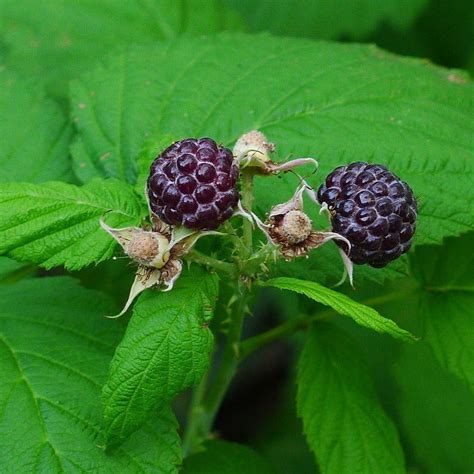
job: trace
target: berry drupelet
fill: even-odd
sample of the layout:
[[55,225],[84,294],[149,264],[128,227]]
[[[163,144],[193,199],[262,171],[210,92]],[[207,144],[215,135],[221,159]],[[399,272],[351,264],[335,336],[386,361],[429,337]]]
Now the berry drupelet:
[[[417,204],[410,187],[384,166],[359,162],[339,167],[332,171],[318,190],[317,197],[321,204],[326,203],[330,212],[333,230],[348,239],[352,246],[349,256],[355,264],[367,264],[377,268],[383,267],[409,250],[416,227]],[[347,245],[338,241],[339,246],[347,253]]]
[[239,199],[239,194],[236,184],[239,173],[239,168],[233,157],[232,153],[229,149],[217,145],[215,141],[209,138],[189,138],[174,143],[162,152],[152,163],[147,184],[147,192],[151,210],[166,223],[172,225],[182,225],[188,228],[197,230],[214,229],[231,217]]

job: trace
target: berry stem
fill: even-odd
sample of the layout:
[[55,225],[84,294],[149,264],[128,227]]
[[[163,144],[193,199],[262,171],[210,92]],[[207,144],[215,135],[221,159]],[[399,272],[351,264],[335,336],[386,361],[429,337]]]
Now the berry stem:
[[186,259],[214,269],[219,272],[225,273],[229,275],[235,275],[236,269],[234,265],[230,263],[222,261],[201,253],[195,250],[193,250],[186,255]]
[[[245,209],[250,212],[252,210],[253,200],[253,174],[245,170],[241,172],[242,182],[241,198],[242,204]],[[243,240],[247,253],[247,255],[240,257],[248,258],[252,255],[253,239],[253,230],[252,225],[248,220],[243,220]]]
[[270,343],[292,334],[300,330],[306,329],[315,318],[311,318],[306,316],[292,319],[280,325],[262,333],[244,340],[240,346],[240,356],[242,360],[255,351]]

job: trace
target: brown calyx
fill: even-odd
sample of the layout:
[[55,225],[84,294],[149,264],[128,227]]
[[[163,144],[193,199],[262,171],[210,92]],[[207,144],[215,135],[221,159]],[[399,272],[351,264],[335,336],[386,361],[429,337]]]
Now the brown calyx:
[[312,225],[311,221],[307,215],[301,211],[297,210],[292,210],[283,216],[281,223],[281,232],[290,244],[297,244],[302,242],[308,238],[312,230]]
[[301,211],[296,209],[290,211],[285,214],[271,217],[269,221],[270,226],[268,233],[273,242],[280,246],[280,250],[283,256],[288,260],[307,255],[310,250],[321,245],[323,241],[321,234],[313,230],[311,221],[307,215]]

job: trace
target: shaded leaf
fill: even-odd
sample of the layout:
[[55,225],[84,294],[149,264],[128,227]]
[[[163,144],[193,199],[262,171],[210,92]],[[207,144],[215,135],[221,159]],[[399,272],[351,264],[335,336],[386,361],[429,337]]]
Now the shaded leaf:
[[36,269],[33,265],[30,265],[17,262],[6,257],[0,257],[0,284],[9,284],[21,279],[29,276],[35,273]]
[[414,467],[419,472],[432,472],[438,474],[469,471],[474,462],[472,446],[474,442],[474,405],[472,356],[474,347],[473,330],[473,310],[472,285],[474,278],[472,255],[473,233],[446,240],[444,245],[420,247],[412,255],[412,278],[391,286],[366,289],[371,299],[380,301],[379,311],[421,336],[419,341],[413,345],[398,344],[396,340],[388,340],[383,344],[366,332],[360,332],[361,344],[370,351],[371,364],[376,366],[375,376],[379,390],[379,396],[396,421],[406,455],[409,473]]
[[79,472],[176,473],[181,459],[181,451],[176,421],[169,408],[163,410],[151,420],[112,456],[106,456],[103,448],[104,442],[101,432],[100,392],[114,348],[121,336],[122,326],[103,317],[113,303],[98,292],[83,289],[72,278],[56,277],[26,280],[18,284],[0,287],[0,404],[0,472]]
[[297,7],[292,3],[279,0],[227,0],[228,3],[242,13],[250,27],[251,31],[270,31],[276,34],[311,37],[321,39],[337,39],[342,36],[360,40],[373,31],[380,24],[385,21],[398,28],[405,28],[410,25],[428,2],[428,0],[413,0],[409,2],[402,0],[380,0],[374,3],[370,0],[341,0],[337,2],[329,0],[300,0]]
[[[271,416],[262,425],[254,426],[257,430],[256,436],[252,440],[252,445],[267,459],[278,468],[274,473],[283,474],[292,472],[300,474],[313,474],[318,471],[313,453],[309,449],[303,431],[302,421],[297,417],[295,400],[296,396],[296,369],[292,367],[290,376],[279,390],[277,400]],[[269,386],[266,393],[275,394],[274,386]],[[267,403],[267,397],[263,395],[264,403]],[[256,414],[260,407],[255,407]]]
[[218,440],[214,440],[206,443],[204,446],[205,450],[191,456],[185,460],[183,467],[182,474],[235,474],[239,473],[254,474],[271,474],[275,472],[273,467],[268,464],[264,459],[249,447],[235,443]]
[[148,291],[140,297],[134,307],[133,314],[124,337],[117,349],[112,362],[108,379],[103,391],[105,428],[108,447],[113,447],[119,444],[138,428],[144,424],[157,407],[166,406],[178,393],[199,382],[207,369],[213,345],[213,336],[206,323],[206,319],[213,310],[218,290],[217,277],[197,268],[193,272],[189,272],[180,278],[171,292]]
[[72,134],[72,127],[59,106],[50,99],[45,98],[42,87],[35,82],[21,79],[3,70],[0,74],[0,123],[2,123],[2,132],[0,136],[0,183],[4,182],[21,181],[40,182],[50,180],[63,180],[67,181],[72,178],[71,165],[69,154],[69,144]]
[[374,309],[352,300],[345,295],[325,287],[317,283],[293,278],[283,277],[278,277],[262,283],[263,286],[269,286],[281,289],[293,291],[304,295],[312,299],[317,302],[330,307],[340,314],[350,317],[357,323],[365,327],[381,333],[387,333],[394,337],[407,341],[413,341],[414,337],[409,332],[398,327],[394,321],[384,318]]
[[150,43],[180,35],[207,34],[224,29],[230,25],[238,28],[239,20],[216,0],[187,0],[183,3],[172,0],[147,0],[132,2],[125,0],[102,0],[98,3],[94,0],[43,0],[39,3],[35,0],[23,0],[19,2],[12,0],[3,0],[0,4],[0,26],[6,51],[5,64],[28,75],[43,77],[50,86],[50,90],[55,94],[61,94],[67,91],[67,80],[78,75],[91,67],[94,62],[113,51],[135,43]]
[[297,405],[299,416],[303,419],[304,429],[309,446],[315,454],[322,473],[342,474],[347,473],[405,473],[404,461],[395,427],[380,406],[373,389],[366,363],[360,355],[361,349],[342,331],[322,323],[313,325],[308,332],[304,348],[298,364],[298,382]]
[[474,400],[472,394],[462,382],[441,368],[425,344],[418,344],[404,347],[392,367],[393,376],[396,382],[396,395],[393,402],[401,436],[406,447],[407,457],[411,464],[419,467],[421,471],[436,474],[445,474],[453,472],[469,472],[474,464],[474,453],[472,449],[474,442]]
[[422,319],[423,327],[423,333],[422,337],[429,345],[440,364],[469,385],[474,393],[474,333],[473,329],[474,315],[474,255],[472,251],[474,241],[472,232],[456,239],[448,239],[441,251],[436,247],[424,247],[418,250],[413,259],[413,266],[422,283],[416,295],[418,299],[417,305],[414,309],[418,312],[417,316]]

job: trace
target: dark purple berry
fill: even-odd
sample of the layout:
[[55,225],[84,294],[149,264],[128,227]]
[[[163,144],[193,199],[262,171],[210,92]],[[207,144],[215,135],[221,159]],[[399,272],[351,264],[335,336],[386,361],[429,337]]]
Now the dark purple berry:
[[190,138],[174,143],[163,151],[153,162],[150,168],[150,173],[147,183],[147,192],[151,210],[165,222],[171,225],[181,225],[196,230],[217,228],[220,224],[231,217],[234,209],[238,203],[239,195],[236,184],[239,173],[239,166],[233,159],[232,152],[226,148],[217,145],[215,141],[209,138],[194,139]]
[[[358,162],[345,166],[341,166],[332,171],[318,190],[317,196],[320,203],[326,203],[330,212],[333,230],[347,238],[351,243],[350,259],[357,264],[368,264],[377,268],[383,267],[409,250],[416,227],[417,205],[413,193],[408,184],[402,181],[384,166]],[[339,242],[341,248],[347,252],[347,245]]]
[[[370,224],[376,220],[377,216],[377,212],[372,208],[363,208],[359,210],[358,209],[355,215],[355,219],[357,223],[361,225],[366,226]],[[341,201],[344,202],[353,202],[351,201]]]
[[353,212],[356,206],[355,202],[351,200],[344,200],[344,201],[337,202],[339,203],[334,207],[336,208],[336,212],[346,217],[352,215]]
[[177,160],[177,165],[179,170],[183,173],[191,173],[196,169],[197,165],[197,160],[194,155],[188,153],[180,156]]

